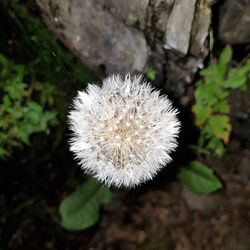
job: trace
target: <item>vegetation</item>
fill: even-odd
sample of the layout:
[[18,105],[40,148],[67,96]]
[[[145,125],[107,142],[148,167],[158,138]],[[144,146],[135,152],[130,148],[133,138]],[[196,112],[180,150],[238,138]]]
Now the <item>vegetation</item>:
[[153,79],[154,81],[156,77],[156,73],[157,73],[155,69],[151,67],[149,67],[146,72],[146,76],[148,79],[153,81]]
[[[3,97],[0,101],[0,158],[5,158],[10,157],[15,147],[21,148],[25,145],[32,145],[31,135],[39,132],[48,134],[51,126],[59,125],[55,132],[54,137],[58,137],[62,138],[63,129],[66,119],[67,107],[75,91],[85,87],[87,83],[92,81],[96,78],[78,61],[74,57],[37,18],[30,14],[29,10],[20,1],[12,0],[3,0],[2,4],[8,13],[9,20],[18,35],[14,41],[15,45],[11,53],[0,54],[0,93]],[[98,222],[100,205],[108,202],[112,199],[112,194],[107,187],[102,186],[92,179],[90,179],[76,187],[76,191],[71,194],[62,201],[59,209],[59,213],[61,217],[61,223],[63,227],[70,230],[85,229]]]
[[195,116],[195,123],[201,130],[200,136],[198,142],[198,144],[196,148],[198,152],[209,154],[214,157],[222,157],[225,153],[225,145],[228,143],[231,131],[231,126],[229,116],[230,110],[228,97],[230,89],[235,89],[246,90],[247,86],[247,81],[250,71],[250,59],[244,64],[239,67],[232,67],[230,64],[232,57],[232,50],[229,46],[225,48],[220,57],[217,64],[212,64],[200,72],[201,78],[196,84],[197,87],[195,93],[195,103],[192,109]]
[[[10,41],[13,45],[12,52],[7,49],[2,49],[2,54],[0,54],[0,93],[3,97],[0,101],[0,158],[6,157],[10,157],[14,147],[22,147],[23,144],[30,145],[30,136],[35,133],[42,132],[48,133],[50,125],[56,125],[60,122],[64,125],[68,102],[76,89],[83,88],[87,82],[94,78],[92,74],[84,68],[80,62],[76,60],[70,52],[66,50],[39,20],[30,14],[29,10],[19,1],[15,0],[5,0],[0,3],[8,14],[7,18],[7,24],[10,25],[15,32],[15,39]],[[62,134],[62,126],[56,131]],[[1,35],[4,39],[6,32],[2,31]],[[59,137],[62,135],[58,135],[54,137]],[[5,44],[0,47],[4,48]]]
[[2,55],[0,53],[0,93],[2,97],[2,101],[0,103],[0,158],[4,158],[11,155],[12,149],[14,147],[20,147],[24,144],[30,144],[30,137],[33,133],[42,132],[48,132],[48,127],[51,125],[55,125],[57,121],[56,116],[57,114],[55,110],[50,111],[53,100],[54,88],[50,85],[46,83],[33,82],[29,84],[24,82],[24,78],[25,70],[24,66],[15,64],[10,61]]
[[[217,63],[211,64],[206,68],[200,71],[200,80],[196,83],[195,100],[192,110],[195,116],[195,124],[200,130],[200,135],[197,145],[192,145],[192,148],[199,154],[204,154],[213,157],[222,157],[226,151],[226,144],[228,143],[232,127],[230,121],[230,109],[228,97],[230,89],[235,89],[246,90],[247,86],[247,82],[250,72],[250,58],[243,65],[236,67],[231,67],[232,51],[231,47],[227,46],[223,51]],[[189,163],[189,165],[180,169],[178,176],[189,188],[192,192],[199,193],[211,193],[222,187],[216,176],[214,176],[209,168],[200,162],[195,161]]]
[[110,202],[113,196],[113,195],[109,189],[93,179],[90,179],[83,184],[78,186],[76,190],[62,201],[59,208],[59,211],[62,218],[62,222],[61,223],[64,228],[70,230],[80,230],[85,229],[95,224],[99,219],[99,215],[100,205],[106,203]]

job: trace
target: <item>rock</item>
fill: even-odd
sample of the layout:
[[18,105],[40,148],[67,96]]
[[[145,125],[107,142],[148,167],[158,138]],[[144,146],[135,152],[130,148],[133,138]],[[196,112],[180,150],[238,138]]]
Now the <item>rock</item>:
[[[191,3],[187,1],[176,1],[167,23],[167,27],[165,35],[166,39],[165,46],[167,50],[167,60],[165,69],[166,77],[165,89],[170,92],[175,96],[180,97],[184,95],[187,85],[193,81],[195,73],[197,72],[199,68],[203,68],[203,61],[208,53],[208,49],[206,45],[206,41],[209,34],[209,29],[211,22],[211,8],[212,0],[198,0],[196,1],[192,0]],[[188,4],[188,7],[184,6]]]
[[100,4],[102,9],[103,9],[110,13],[116,18],[121,21],[130,26],[136,26],[141,29],[145,28],[146,17],[148,4],[149,4],[149,0],[137,0],[130,3],[126,1],[122,0],[93,0],[93,4],[96,5]]
[[184,187],[182,192],[182,196],[186,202],[188,206],[192,209],[199,210],[208,213],[212,212],[216,210],[219,204],[220,200],[219,196],[217,194],[205,195],[200,195],[194,194],[185,187]]
[[170,50],[168,53],[168,59],[166,63],[165,69],[166,73],[166,82],[164,88],[172,94],[179,97],[183,96],[185,92],[186,86],[192,82],[194,75],[199,67],[202,67],[202,59],[192,57],[180,58],[179,54],[174,53]]
[[[143,71],[146,63],[149,50],[145,39],[142,32],[133,28],[129,28],[121,22],[119,22],[108,12],[100,9],[98,5],[91,1],[87,1],[77,0],[73,1],[67,0],[63,1],[57,0],[53,2],[54,7],[50,7],[50,0],[37,0],[37,4],[53,15],[44,15],[45,20],[47,21],[54,30],[60,28],[55,25],[54,19],[56,18],[64,25],[60,32],[57,31],[58,36],[70,47],[77,51],[77,55],[81,58],[83,62],[91,68],[96,70],[103,71],[107,74],[114,73],[139,72]],[[56,9],[57,9],[56,16],[51,13],[52,8]]]
[[198,1],[196,8],[196,14],[194,18],[191,36],[190,52],[193,56],[203,58],[208,55],[208,50],[205,45],[206,40],[209,34],[209,29],[211,22],[211,7],[212,1],[210,0],[200,0],[202,1]]
[[30,0],[36,3],[44,20],[50,28],[56,35],[84,64],[93,70],[102,77],[111,73],[145,73],[149,67],[154,68],[157,73],[156,77],[157,87],[163,88],[177,98],[182,96],[185,92],[187,84],[191,83],[199,67],[202,67],[202,63],[207,54],[208,49],[205,42],[207,37],[211,19],[211,14],[210,5],[212,0],[192,0],[188,1],[176,0],[131,0],[127,1],[119,0],[94,0],[90,1],[86,0]]
[[194,16],[196,0],[184,1],[180,0],[176,0],[172,11],[169,17],[166,30],[166,37],[165,48],[168,49],[174,49],[183,54],[184,55],[186,55],[188,51],[190,43],[191,31]]
[[247,90],[243,92],[244,91],[236,90],[232,90],[230,93],[230,98],[229,96],[230,104],[230,117],[232,124],[233,128],[233,132],[235,136],[249,145],[250,145],[250,129],[249,131],[250,123],[250,88],[247,88]]
[[156,27],[160,32],[165,34],[166,29],[169,16],[171,12],[174,2],[174,0],[155,0],[154,5],[154,24]]
[[233,44],[241,44],[250,42],[250,28],[249,30],[250,22],[250,0],[237,0],[239,1],[231,0],[226,0],[222,7],[220,8],[219,15],[219,34],[218,32],[219,37],[224,43]]

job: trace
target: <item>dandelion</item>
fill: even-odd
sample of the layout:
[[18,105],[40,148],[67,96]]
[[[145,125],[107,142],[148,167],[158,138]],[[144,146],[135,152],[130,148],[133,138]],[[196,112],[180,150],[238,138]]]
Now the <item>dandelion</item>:
[[160,91],[155,91],[152,87],[139,76],[131,77],[128,75],[123,79],[118,75],[112,75],[103,81],[102,88],[91,83],[85,91],[79,91],[73,103],[73,107],[69,114],[70,128],[73,132],[70,142],[70,150],[74,153],[82,168],[86,173],[90,174],[109,185],[133,187],[153,178],[159,170],[171,161],[170,153],[176,149],[177,145],[177,139],[180,127],[180,123],[177,118],[178,111],[172,106],[171,102],[166,96],[160,95]]

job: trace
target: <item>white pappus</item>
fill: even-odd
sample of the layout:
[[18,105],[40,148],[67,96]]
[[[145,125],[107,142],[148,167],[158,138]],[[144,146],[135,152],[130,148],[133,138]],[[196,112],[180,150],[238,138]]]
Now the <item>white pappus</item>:
[[131,187],[133,187],[153,178],[159,170],[171,161],[170,153],[176,149],[177,145],[177,139],[180,128],[180,123],[177,117],[178,112],[172,105],[168,97],[153,89],[149,83],[145,82],[141,76],[136,76],[132,77],[128,75],[123,79],[118,75],[112,75],[105,79],[101,87],[94,84],[90,84],[85,91],[79,91],[77,96],[73,102],[72,108],[69,113],[69,121],[72,134],[70,141],[70,150],[74,153],[82,168],[86,173],[90,174],[109,185]]

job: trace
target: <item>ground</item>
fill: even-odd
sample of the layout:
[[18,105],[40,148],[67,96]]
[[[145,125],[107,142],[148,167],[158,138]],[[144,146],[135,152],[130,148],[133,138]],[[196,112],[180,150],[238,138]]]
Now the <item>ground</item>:
[[[4,172],[1,176],[2,187],[0,196],[1,210],[7,213],[1,218],[2,228],[2,249],[116,249],[160,249],[196,250],[205,249],[245,250],[250,249],[250,192],[250,154],[249,139],[244,137],[237,129],[237,120],[236,120],[227,155],[221,159],[201,158],[205,163],[211,166],[224,183],[224,188],[216,193],[206,196],[193,194],[189,191],[176,179],[174,174],[176,166],[174,163],[161,172],[154,180],[136,189],[130,190],[113,190],[116,195],[112,202],[102,207],[98,224],[88,230],[77,232],[68,232],[60,227],[57,208],[62,198],[72,191],[78,183],[83,181],[84,176],[72,159],[72,155],[68,151],[66,140],[56,151],[45,157],[41,157],[48,149],[49,142],[45,145],[39,145],[32,156],[22,158],[24,151],[19,152],[5,167]],[[248,93],[241,94],[237,91],[232,94],[232,109],[239,108],[238,113],[246,113],[249,102]],[[180,145],[180,150],[174,155],[176,163],[185,153]],[[37,138],[37,143],[41,143],[41,138]],[[30,153],[27,147],[26,154]],[[34,162],[32,167],[30,161]],[[38,158],[34,161],[34,156]]]

